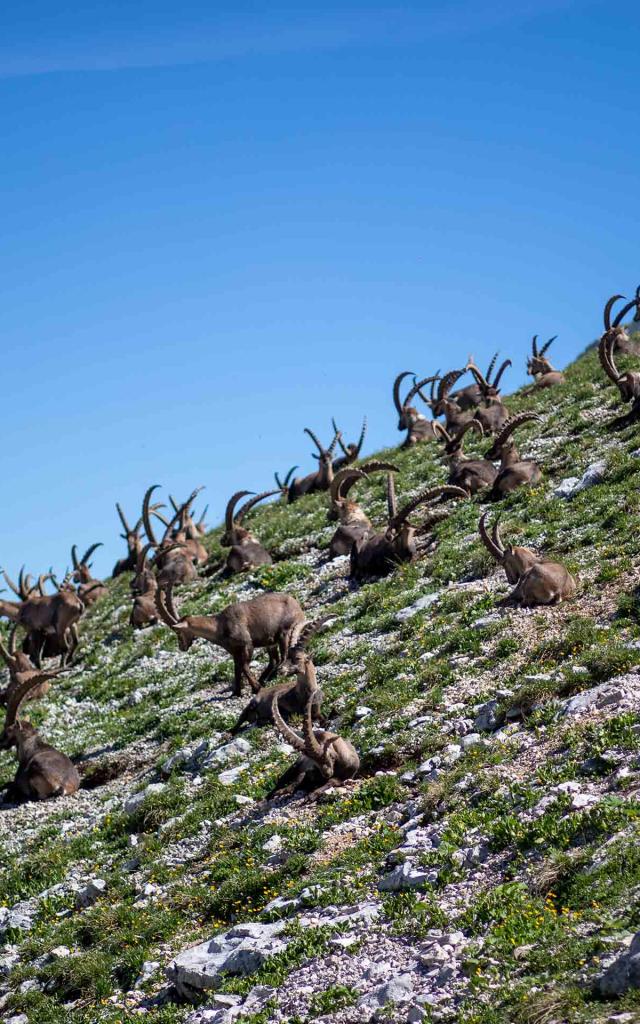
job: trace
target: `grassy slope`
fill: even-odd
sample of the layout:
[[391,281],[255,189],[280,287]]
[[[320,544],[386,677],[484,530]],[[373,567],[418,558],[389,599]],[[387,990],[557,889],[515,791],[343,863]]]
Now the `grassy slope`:
[[[615,766],[603,759],[598,771],[604,798],[592,808],[570,814],[562,799],[535,820],[524,813],[559,781],[580,778],[584,758],[614,747],[631,767],[640,748],[634,714],[607,710],[577,722],[558,717],[556,701],[629,669],[639,661],[640,603],[636,598],[640,522],[638,428],[611,435],[602,430],[615,400],[590,351],[569,369],[565,386],[533,397],[512,396],[512,411],[534,407],[545,419],[539,441],[523,430],[523,451],[536,455],[545,467],[545,482],[502,503],[505,534],[559,555],[581,579],[575,601],[546,611],[491,613],[506,587],[477,539],[478,502],[464,502],[440,528],[434,555],[379,582],[350,590],[343,563],[318,570],[317,553],[301,554],[309,537],[322,549],[328,542],[325,496],[312,496],[291,507],[265,506],[252,519],[263,541],[283,556],[274,567],[237,583],[209,578],[181,597],[184,610],[210,611],[263,588],[292,590],[312,615],[329,606],[338,618],[313,648],[327,703],[340,730],[355,741],[364,761],[361,782],[311,813],[299,802],[280,810],[237,807],[236,793],[259,799],[291,757],[276,751],[271,730],[249,731],[251,770],[230,787],[220,784],[215,764],[194,778],[175,768],[160,793],[149,796],[133,817],[123,813],[123,799],[154,780],[172,751],[207,740],[213,750],[242,704],[228,698],[229,662],[202,642],[182,656],[170,632],[159,627],[134,636],[126,624],[128,579],[117,580],[83,627],[84,664],[32,713],[46,736],[71,754],[89,754],[85,769],[97,785],[74,799],[0,812],[0,905],[39,896],[34,928],[8,935],[22,958],[9,977],[10,996],[3,1012],[25,1012],[38,1023],[121,1021],[124,1001],[146,959],[166,962],[188,944],[258,915],[273,896],[322,883],[316,904],[349,904],[375,891],[387,853],[399,843],[397,828],[375,812],[417,798],[432,819],[445,822],[443,845],[425,858],[440,871],[438,883],[420,894],[387,897],[384,903],[392,931],[419,938],[432,924],[456,926],[485,941],[468,954],[469,988],[453,1019],[481,1023],[537,1020],[606,1020],[612,1006],[590,1002],[579,984],[616,935],[640,927],[640,913],[632,898],[640,885],[637,773],[614,785]],[[451,742],[450,724],[499,691],[504,710],[523,711],[520,741],[471,748],[433,783],[399,777]],[[440,898],[465,876],[454,855],[475,828],[504,865],[465,907]],[[432,445],[383,453],[400,465],[400,494],[445,477]],[[286,954],[261,970],[259,981],[280,985],[294,966],[323,950],[324,934],[310,930],[297,937]],[[551,484],[602,457],[607,461],[607,481],[566,503],[550,496]],[[68,881],[96,875],[108,880],[107,892],[93,907],[78,912]],[[431,590],[444,591],[432,608],[399,625],[394,612]],[[287,821],[284,862],[272,869],[263,845]],[[148,1009],[149,1022],[180,1021],[188,1010],[172,1005]],[[382,480],[359,488],[375,516],[383,511]],[[176,864],[170,851],[203,837],[192,861]],[[74,956],[49,960],[44,954],[64,944]],[[12,757],[1,754],[0,778],[13,772]],[[334,826],[352,820],[365,824],[352,835]],[[233,991],[248,991],[255,978],[228,983]],[[19,991],[28,979],[37,979],[44,990]],[[355,709],[364,703],[373,712],[359,723]],[[240,815],[253,815],[252,827],[236,828]],[[161,987],[160,973],[145,986],[149,993]],[[218,554],[218,530],[207,541]],[[409,724],[418,716],[432,717],[419,727]],[[135,853],[138,869],[122,870]]]

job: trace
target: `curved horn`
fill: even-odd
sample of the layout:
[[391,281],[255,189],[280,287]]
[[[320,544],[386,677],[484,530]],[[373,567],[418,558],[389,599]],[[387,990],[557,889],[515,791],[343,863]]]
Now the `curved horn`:
[[492,448],[495,451],[503,446],[510,435],[519,427],[527,422],[541,422],[541,417],[534,413],[530,412],[524,412],[514,416],[507,421],[495,439]]
[[406,396],[404,404],[405,407],[409,406],[415,395],[419,394],[422,399],[428,404],[430,404],[430,400],[423,394],[421,388],[430,383],[435,383],[437,377],[433,376],[429,376],[419,381],[414,380],[414,384]]
[[310,686],[308,692],[303,721],[303,731],[306,751],[307,755],[317,762],[319,765],[326,764],[326,756],[315,735],[313,728],[313,699],[318,686]]
[[486,392],[490,386],[475,363],[469,362],[467,365],[467,369],[471,372],[478,385],[479,385],[483,392]]
[[352,487],[356,480],[366,478],[366,472],[361,469],[346,468],[339,471],[334,477],[330,485],[330,497],[333,504],[347,495],[341,493],[341,488],[345,483],[349,482]]
[[622,295],[618,294],[611,297],[605,304],[603,318],[604,316],[604,327],[607,332],[612,329],[610,320],[613,307],[618,300],[626,298]]
[[225,514],[225,525],[228,532],[232,532],[234,525],[234,511],[236,505],[240,500],[242,498],[255,493],[247,490],[242,490],[234,493],[227,503]]
[[472,430],[477,433],[480,437],[484,437],[485,432],[481,422],[475,417],[463,424],[463,425],[458,432],[455,439],[458,443],[461,443],[463,438],[468,431]]
[[468,498],[469,494],[465,489],[452,485],[438,485],[440,486],[425,488],[419,494],[406,504],[394,518],[395,525],[405,521],[412,512],[420,505],[437,497]]
[[404,403],[401,402],[400,395],[400,389],[402,382],[407,376],[412,376],[414,371],[404,371],[396,377],[393,386],[393,401],[399,415],[402,415]]
[[116,501],[116,508],[124,530],[128,534],[133,532],[130,528],[120,504]]
[[308,435],[316,446],[320,455],[325,454],[325,450],[318,439],[316,434],[309,428],[305,427],[304,432],[308,434]]
[[537,334],[533,336],[532,343],[532,354],[534,358],[537,358],[539,354],[538,349],[537,342],[538,336]]
[[605,373],[613,383],[618,383],[620,376],[614,361],[613,350],[614,338],[612,334],[606,332],[600,340],[598,348],[599,359],[602,367]]
[[342,451],[345,456],[348,457],[349,453],[343,442],[341,432],[337,426],[336,422],[334,417],[332,417],[332,426],[335,434],[339,435],[339,444]]
[[495,390],[497,390],[501,379],[506,369],[512,366],[512,362],[511,359],[508,359],[503,362],[496,375],[491,385]]
[[479,532],[483,543],[489,552],[496,561],[502,562],[504,555],[504,550],[496,539],[500,535],[496,533],[499,521],[499,516],[494,527],[494,538],[489,535],[486,524],[489,516],[489,509],[482,514],[479,523]]
[[440,436],[440,439],[446,443],[450,443],[453,439],[451,435],[447,431],[443,425],[439,421],[435,420],[433,422],[433,430],[435,434]]
[[190,506],[203,488],[204,487],[200,486],[193,490],[188,498],[176,511],[173,517],[168,524],[163,539],[163,543],[169,536],[172,529],[182,518],[188,511]]
[[491,381],[491,375],[495,367],[499,353],[497,350],[494,354],[491,360],[485,376],[486,381],[489,382]]
[[436,385],[436,381],[440,379],[440,371],[439,368],[435,375],[431,384],[430,393],[430,405],[436,401],[436,394],[435,389]]
[[272,699],[271,706],[273,722],[277,730],[286,741],[296,750],[303,755],[306,751],[304,741],[283,719],[280,713],[278,702],[278,694],[275,690]]
[[236,515],[235,519],[238,524],[241,524],[244,518],[255,505],[269,497],[280,492],[276,490],[270,490],[258,494],[245,503]]
[[27,580],[25,577],[25,566],[23,565],[20,570],[18,581],[19,590],[21,598],[24,600],[28,599],[29,595],[29,592],[27,584]]
[[338,440],[341,440],[341,432],[336,432],[327,452],[327,454],[333,457]]
[[103,542],[96,542],[89,547],[82,557],[81,564],[87,565],[89,560],[94,552],[101,546],[103,546]]
[[[179,620],[177,616],[172,615],[165,601],[165,597],[162,591],[161,587],[157,586],[154,597],[156,608],[162,620],[171,628],[175,626]],[[169,592],[170,588],[167,588],[167,601],[168,603]]]
[[627,303],[618,313],[615,318],[612,326],[615,328],[619,327],[624,319],[633,308],[638,306],[638,296],[636,295],[633,300]]
[[137,556],[136,565],[136,574],[140,574],[145,570],[148,553],[153,544],[149,541],[141,550]]
[[368,426],[366,414],[363,419],[363,423],[359,439],[357,443],[355,453],[353,457],[356,459],[359,457],[366,435]]
[[544,356],[546,352],[554,341],[557,339],[557,336],[552,336],[543,346],[539,352],[539,356]]
[[16,720],[21,707],[32,690],[50,678],[51,673],[37,673],[26,680],[12,687],[8,695],[4,727],[4,731],[14,724]]
[[71,549],[72,561],[73,566],[76,571],[79,567],[79,565],[77,549],[77,545],[74,544]]
[[392,473],[389,473],[387,477],[387,502],[388,518],[390,522],[397,516],[397,501],[395,487],[395,479]]
[[3,576],[8,586],[12,590],[15,595],[21,598],[22,596],[18,587],[9,576],[7,572],[3,569]]
[[444,400],[448,395],[451,389],[458,379],[463,376],[466,371],[467,368],[451,371],[444,376],[439,382],[437,396],[439,401]]
[[142,511],[142,518],[146,534],[148,539],[154,547],[158,547],[159,543],[153,531],[151,524],[151,518],[149,505],[152,493],[161,486],[157,484],[151,486],[147,491],[144,497]]

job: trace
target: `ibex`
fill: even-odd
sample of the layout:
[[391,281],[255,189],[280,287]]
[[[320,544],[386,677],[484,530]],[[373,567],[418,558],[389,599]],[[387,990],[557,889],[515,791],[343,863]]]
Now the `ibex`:
[[282,717],[288,722],[291,715],[303,715],[306,708],[308,693],[312,688],[311,714],[313,719],[322,723],[321,706],[323,696],[316,679],[316,670],[311,657],[306,650],[306,645],[321,625],[321,622],[306,623],[291,647],[287,661],[280,669],[287,674],[294,672],[296,680],[289,681],[270,687],[264,687],[255,694],[243,710],[230,732],[233,737],[247,724],[265,725],[273,722],[272,710],[273,700],[277,696]]
[[135,575],[131,583],[131,590],[133,598],[133,604],[129,621],[130,625],[136,629],[156,624],[158,620],[158,616],[155,601],[155,595],[158,585],[156,575],[147,564],[147,556],[152,544],[147,544],[141,551],[138,557]]
[[367,478],[368,473],[376,471],[398,472],[397,468],[391,464],[382,462],[371,462],[362,465],[359,469],[344,468],[336,474],[330,488],[331,504],[329,515],[330,520],[339,519],[339,524],[331,540],[329,548],[329,560],[349,554],[353,543],[375,532],[371,522],[358,504],[348,498],[348,493],[357,480]]
[[342,434],[337,426],[334,417],[332,420],[332,425],[340,447],[343,453],[342,457],[334,458],[333,465],[333,469],[334,473],[356,461],[359,458],[366,435],[367,429],[367,419],[365,415],[363,420],[363,424],[358,442],[345,445],[342,439]]
[[3,576],[8,585],[13,592],[20,600],[17,602],[9,600],[0,600],[0,617],[4,617],[14,622],[17,621],[20,609],[23,603],[38,586],[32,582],[30,575],[25,576],[25,567],[23,566],[20,571],[17,585],[11,578],[6,571],[3,571]]
[[[188,508],[184,513],[182,522],[183,522],[182,528],[188,540],[198,541],[207,534],[205,520],[208,509],[208,504],[204,509],[200,518],[196,523]],[[180,506],[173,496],[169,495],[170,501],[175,513],[179,512]],[[167,525],[165,520],[165,526]]]
[[273,692],[272,717],[278,732],[300,755],[292,767],[284,772],[268,795],[267,800],[290,794],[301,787],[317,796],[331,786],[353,778],[361,766],[359,756],[352,744],[335,733],[313,727],[313,705],[317,698],[315,681],[310,683],[306,688],[306,701],[303,719],[303,736],[298,735],[284,720],[279,709],[279,693]]
[[[388,524],[386,531],[369,535],[354,543],[351,549],[351,576],[357,580],[372,575],[388,575],[397,565],[412,561],[417,553],[417,528],[409,522],[409,516],[422,504],[443,498],[468,498],[468,493],[460,487],[445,485],[424,489],[398,511],[395,490],[394,478],[390,472],[387,479]],[[433,522],[443,518],[442,511],[420,528],[423,533]]]
[[456,434],[450,435],[442,425],[438,423],[438,434],[443,440],[445,444],[445,458],[450,469],[448,484],[463,488],[469,495],[473,495],[493,484],[498,472],[495,466],[486,458],[472,458],[465,455],[463,449],[463,441],[467,431],[472,430],[484,437],[484,431],[478,420],[472,419]]
[[504,568],[509,584],[515,584],[514,589],[503,602],[507,604],[518,604],[525,606],[556,604],[573,596],[576,589],[576,581],[562,564],[543,559],[530,549],[525,547],[504,546],[499,532],[499,517],[496,521],[490,537],[486,523],[490,512],[486,511],[479,520],[479,530],[482,541],[491,555]]
[[[53,635],[56,645],[56,649],[60,651],[61,665],[65,665],[70,660],[78,644],[77,624],[84,611],[85,606],[67,577],[54,595],[30,596],[21,606],[16,622],[30,634],[34,634],[35,648],[41,650],[49,635]],[[34,657],[34,650],[30,649],[30,655]]]
[[499,499],[523,485],[533,485],[539,482],[542,477],[541,470],[535,461],[521,459],[513,441],[513,435],[516,429],[529,422],[541,422],[540,417],[533,413],[522,413],[513,417],[506,422],[495,439],[492,446],[485,455],[486,459],[490,461],[500,460],[500,468],[494,481],[490,496],[494,500]]
[[414,384],[402,401],[400,394],[400,390],[403,380],[408,376],[412,376],[412,371],[404,371],[396,377],[393,387],[393,401],[399,416],[398,423],[398,431],[407,430],[407,435],[401,446],[403,448],[408,447],[425,440],[434,439],[433,421],[418,412],[417,408],[411,404],[414,398],[418,394],[430,405],[429,401],[421,392],[422,387],[437,380],[437,375],[418,381],[413,376]]
[[107,594],[108,590],[103,582],[92,577],[89,560],[96,549],[102,545],[102,541],[91,545],[79,560],[77,546],[73,545],[71,551],[73,570],[72,579],[79,585],[77,593],[84,605],[88,607],[92,605]]
[[0,739],[0,749],[7,750],[15,746],[18,760],[18,768],[14,779],[8,788],[7,795],[10,801],[38,800],[72,794],[79,789],[80,779],[77,769],[67,756],[48,744],[41,738],[33,725],[28,720],[18,721],[18,714],[22,705],[28,698],[31,692],[41,686],[49,674],[36,674],[29,679],[13,686],[8,697],[4,727]]
[[506,369],[512,365],[511,360],[505,360],[497,372],[494,379],[490,382],[485,379],[476,365],[471,362],[468,366],[483,394],[483,402],[475,412],[475,417],[481,424],[486,434],[498,432],[509,417],[509,412],[501,400],[499,386],[502,376]]
[[[455,392],[451,393],[451,398],[458,406],[463,411],[472,410],[480,406],[483,400],[483,392],[477,382],[473,383]],[[498,356],[498,352],[495,352],[491,360],[484,379],[489,382],[497,361]],[[468,364],[474,362],[473,357],[469,356]]]
[[431,405],[434,416],[444,416],[446,429],[451,434],[459,432],[474,415],[474,408],[461,409],[457,402],[450,394],[451,388],[467,371],[467,367],[450,371],[439,382],[434,400],[432,400]]
[[34,664],[28,654],[23,651],[16,649],[16,629],[14,626],[9,637],[8,648],[0,639],[0,655],[9,669],[9,682],[6,688],[0,692],[0,704],[6,705],[10,693],[13,687],[29,681],[37,676],[39,680],[38,686],[29,691],[25,700],[31,700],[44,696],[50,690],[51,680],[60,675],[61,669],[42,672],[38,666]]
[[323,448],[316,434],[309,428],[304,428],[304,432],[307,433],[318,449],[318,454],[313,453],[313,457],[318,460],[318,467],[317,471],[301,478],[290,479],[290,472],[285,480],[287,502],[292,503],[302,496],[311,493],[328,490],[334,475],[333,464],[335,449],[340,436],[339,432],[336,432],[329,448]]
[[299,467],[296,465],[290,468],[283,480],[281,480],[279,474],[275,471],[274,477],[277,487],[282,497],[288,500],[289,488],[291,486],[293,474]]
[[631,423],[640,416],[640,372],[636,371],[619,372],[614,359],[614,350],[625,351],[620,345],[624,338],[629,338],[621,323],[631,310],[636,307],[636,319],[640,319],[640,286],[633,300],[625,305],[616,316],[611,325],[611,311],[616,302],[625,297],[618,295],[611,297],[605,305],[604,316],[605,331],[599,342],[599,356],[602,367],[607,375],[618,388],[623,401],[632,403],[632,407],[628,415],[622,418],[622,423]]
[[[263,492],[257,495],[250,491],[238,491],[232,496],[227,504],[225,515],[225,531],[220,540],[221,545],[231,548],[225,563],[226,573],[235,574],[257,566],[272,564],[272,558],[270,554],[259,542],[251,532],[242,525],[245,515],[256,505],[261,501],[279,492],[273,490]],[[236,513],[235,508],[240,499],[254,494]]]
[[[288,594],[276,593],[264,594],[250,600],[230,605],[220,613],[209,616],[192,616],[180,617],[173,602],[172,588],[169,584],[165,596],[159,586],[155,594],[156,607],[161,618],[176,634],[181,651],[188,651],[196,638],[201,637],[224,649],[234,658],[234,695],[241,695],[243,680],[247,681],[254,692],[275,673],[287,656],[294,628],[304,623],[305,616],[298,602]],[[267,648],[268,665],[257,681],[251,671],[250,664],[255,648]]]
[[115,578],[125,572],[134,570],[136,566],[137,558],[142,546],[142,542],[139,531],[142,525],[142,518],[139,519],[133,528],[129,524],[119,503],[116,503],[116,509],[122,525],[124,532],[120,535],[127,545],[128,553],[125,557],[117,561],[112,572],[112,577]]
[[148,540],[155,549],[154,563],[158,571],[158,580],[163,585],[184,583],[197,578],[196,562],[198,561],[198,552],[194,545],[201,549],[200,542],[187,539],[185,535],[180,533],[174,536],[173,531],[175,524],[181,524],[183,515],[197,495],[198,490],[194,491],[185,504],[181,506],[168,523],[161,541],[156,538],[151,521],[151,509],[150,502],[153,492],[160,485],[154,485],[147,490],[143,502],[142,516]]
[[537,342],[538,335],[534,335],[532,341],[532,353],[527,362],[527,374],[535,379],[532,390],[539,390],[548,388],[564,382],[565,378],[563,372],[555,370],[546,356],[547,351],[557,336],[552,336],[539,350]]
[[631,338],[626,328],[622,322],[632,308],[636,305],[636,313],[633,319],[636,324],[640,319],[640,285],[636,290],[636,294],[633,302],[626,306],[616,317],[613,326],[610,321],[613,308],[616,302],[624,298],[621,294],[610,298],[605,306],[604,317],[605,333],[613,330],[614,336],[613,350],[623,355],[640,355],[640,343],[636,340]]
[[11,600],[0,599],[0,618],[6,618],[14,622],[17,620],[22,602],[11,601]]

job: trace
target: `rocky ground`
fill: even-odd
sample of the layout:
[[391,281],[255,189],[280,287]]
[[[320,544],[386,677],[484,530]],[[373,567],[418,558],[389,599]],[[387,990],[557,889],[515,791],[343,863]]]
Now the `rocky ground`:
[[[622,1024],[640,1019],[640,843],[640,602],[638,598],[640,534],[640,436],[637,428],[609,432],[616,400],[589,352],[569,369],[567,384],[552,393],[511,397],[513,411],[534,407],[544,419],[540,432],[523,431],[523,451],[544,464],[544,483],[501,502],[503,534],[563,559],[581,581],[571,603],[531,612],[499,606],[510,587],[477,539],[481,501],[462,502],[425,542],[424,558],[385,579],[355,586],[348,580],[348,559],[329,561],[325,496],[260,509],[251,522],[277,556],[275,565],[230,582],[214,572],[177,596],[183,611],[209,612],[266,589],[293,592],[310,617],[332,615],[312,647],[330,723],[357,746],[363,763],[358,779],[311,801],[302,796],[268,802],[263,797],[292,759],[292,750],[271,728],[250,728],[233,740],[227,733],[247,699],[230,696],[230,659],[201,640],[184,655],[162,625],[134,634],[128,626],[128,579],[118,579],[84,624],[81,663],[30,713],[47,739],[76,757],[84,783],[77,796],[0,810],[0,1017],[15,1024],[114,1022],[306,1022],[435,1021],[480,1024],[610,1021]],[[386,454],[399,465],[398,488],[403,496],[446,477],[434,444]],[[383,520],[383,481],[373,479],[358,490],[374,519]],[[221,552],[217,530],[207,538],[214,565]],[[15,761],[2,753],[1,778],[9,780]]]

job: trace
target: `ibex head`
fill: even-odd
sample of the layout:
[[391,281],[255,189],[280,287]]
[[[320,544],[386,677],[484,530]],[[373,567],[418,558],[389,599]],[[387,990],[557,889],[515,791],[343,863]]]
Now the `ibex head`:
[[165,594],[159,586],[155,592],[155,603],[159,616],[175,634],[178,640],[179,649],[184,652],[188,651],[192,645],[195,638],[188,626],[181,618],[178,613],[173,600],[173,587],[168,584]]
[[541,422],[541,418],[537,414],[529,412],[523,412],[512,417],[506,422],[495,438],[493,444],[483,457],[489,461],[496,461],[502,458],[507,448],[514,448],[514,442],[512,439],[513,432],[528,422]]
[[474,362],[468,362],[467,368],[472,374],[482,393],[484,401],[488,403],[499,401],[500,389],[500,381],[506,369],[512,366],[512,361],[508,359],[503,362],[492,380],[487,377],[486,379]]
[[293,473],[299,468],[297,465],[291,467],[282,481],[278,473],[274,473],[274,478],[279,491],[283,497],[286,497],[293,477]]
[[339,445],[343,453],[342,465],[349,465],[358,459],[366,436],[367,428],[367,419],[365,415],[363,420],[363,424],[358,442],[345,445],[342,439],[342,434],[338,427],[334,418],[332,418],[332,424],[335,434],[338,438]]
[[369,473],[377,471],[398,472],[398,468],[392,464],[379,461],[374,461],[364,464],[357,469],[345,468],[339,471],[335,476],[330,487],[330,495],[331,503],[328,515],[330,522],[341,518],[349,511],[355,511],[358,507],[357,503],[349,500],[348,495],[350,490],[358,480],[367,479]]
[[336,446],[342,434],[337,430],[334,432],[334,436],[329,448],[325,448],[320,442],[316,434],[309,428],[305,427],[304,430],[314,443],[318,449],[318,453],[312,453],[313,457],[318,460],[319,466],[329,470],[332,466]]
[[[398,425],[398,430],[408,430],[412,425],[418,415],[416,408],[411,404],[416,395],[420,392],[422,399],[431,404],[434,398],[434,389],[435,381],[439,379],[437,374],[418,381],[412,371],[404,371],[396,377],[393,387],[393,401],[399,416]],[[408,376],[413,376],[414,383],[402,401],[400,394],[400,390],[403,380]],[[421,393],[421,389],[431,383],[431,399],[427,400]]]
[[[220,540],[221,546],[232,546],[252,537],[251,532],[242,526],[243,519],[252,508],[260,502],[276,494],[280,493],[280,489],[262,492],[256,495],[250,491],[239,491],[234,493],[227,504],[225,515],[225,531]],[[255,495],[245,502],[236,513],[235,509],[237,504],[244,496]]]
[[484,438],[484,430],[481,423],[476,419],[472,419],[467,422],[454,434],[450,434],[440,422],[434,423],[434,431],[437,437],[442,440],[445,446],[445,456],[453,462],[464,458],[463,445],[464,438],[468,431],[473,431]]
[[540,349],[538,346],[538,335],[534,335],[532,341],[532,352],[527,361],[527,374],[534,377],[538,375],[548,373],[553,371],[553,366],[546,357],[546,353],[552,343],[556,340],[557,336],[551,337]]
[[78,583],[87,583],[92,580],[91,571],[92,567],[89,560],[94,552],[98,547],[103,546],[101,541],[90,546],[85,552],[83,556],[79,560],[77,546],[73,545],[71,551],[73,567],[72,580]]

